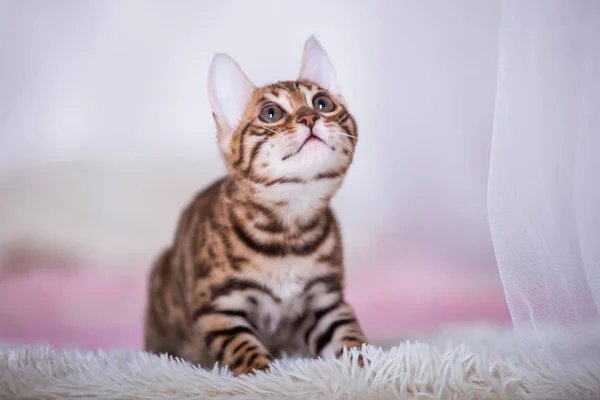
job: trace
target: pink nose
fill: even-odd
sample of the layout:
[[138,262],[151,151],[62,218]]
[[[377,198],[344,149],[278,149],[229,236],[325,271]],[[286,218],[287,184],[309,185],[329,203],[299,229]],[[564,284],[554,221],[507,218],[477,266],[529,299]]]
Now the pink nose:
[[298,110],[297,115],[296,121],[305,125],[310,128],[312,128],[320,117],[317,111],[309,107],[303,106]]

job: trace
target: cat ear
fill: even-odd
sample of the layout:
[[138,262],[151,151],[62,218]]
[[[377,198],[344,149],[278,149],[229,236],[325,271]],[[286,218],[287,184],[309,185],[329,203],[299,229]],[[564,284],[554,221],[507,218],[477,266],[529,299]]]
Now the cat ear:
[[333,94],[341,97],[341,90],[338,82],[336,73],[327,54],[318,41],[314,36],[310,36],[305,44],[299,79],[311,81],[326,89]]
[[208,86],[209,101],[213,112],[218,118],[226,124],[228,129],[232,130],[236,128],[241,120],[247,105],[251,97],[255,87],[238,65],[230,56],[222,53],[217,53],[214,57],[209,69]]

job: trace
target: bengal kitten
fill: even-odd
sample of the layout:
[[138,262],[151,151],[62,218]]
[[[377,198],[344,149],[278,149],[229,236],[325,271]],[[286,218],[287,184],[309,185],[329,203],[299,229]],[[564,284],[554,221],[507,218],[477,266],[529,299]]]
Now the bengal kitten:
[[284,352],[309,357],[341,354],[343,347],[359,347],[366,341],[352,309],[344,300],[342,243],[338,223],[328,204],[339,188],[352,161],[357,139],[357,127],[341,95],[335,72],[326,53],[315,38],[306,41],[299,80],[281,82],[257,88],[248,79],[234,60],[223,54],[215,55],[209,71],[208,92],[218,133],[218,143],[228,170],[228,176],[214,183],[195,197],[182,213],[173,244],[158,257],[151,271],[145,329],[145,347],[150,352],[167,353],[204,366],[225,365],[236,375],[267,368],[270,362]]

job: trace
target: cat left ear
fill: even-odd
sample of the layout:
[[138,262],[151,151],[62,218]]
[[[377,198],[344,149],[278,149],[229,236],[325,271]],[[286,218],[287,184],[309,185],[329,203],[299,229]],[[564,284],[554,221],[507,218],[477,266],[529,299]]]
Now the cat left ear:
[[334,95],[341,97],[341,89],[337,79],[337,75],[327,54],[316,38],[311,35],[305,43],[299,79],[302,80],[307,80],[315,83],[327,90]]
[[230,131],[234,129],[239,125],[247,105],[251,98],[255,87],[235,61],[229,56],[225,54],[219,53],[214,56],[209,69],[208,86],[209,99],[213,113],[217,115],[220,120],[224,121]]

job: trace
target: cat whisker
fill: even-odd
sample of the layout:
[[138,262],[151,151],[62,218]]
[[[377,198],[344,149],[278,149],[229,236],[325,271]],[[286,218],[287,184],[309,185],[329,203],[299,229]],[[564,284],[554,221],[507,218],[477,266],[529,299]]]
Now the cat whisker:
[[247,175],[249,177],[253,176],[252,175],[252,173],[255,165],[256,165],[255,163],[251,165]]
[[358,139],[357,136],[351,135],[346,133],[334,131],[332,133],[343,136],[352,137],[350,138]]
[[236,150],[242,146],[244,144],[240,143],[236,145],[231,147],[231,150]]
[[344,147],[344,148],[350,152],[352,156],[354,155],[354,151],[351,149],[349,145],[345,143],[341,140],[337,138],[336,139],[336,143],[338,143]]
[[348,114],[348,112],[344,112],[341,117],[336,120],[335,123],[335,124],[339,124],[339,122],[343,120]]
[[242,121],[250,123],[250,124],[263,129],[274,134],[281,133],[281,130],[277,127],[276,126],[268,127],[257,123],[253,120],[246,119],[242,119]]
[[[256,161],[255,159],[252,165],[251,165],[249,169],[248,174],[247,176],[250,177],[252,176],[252,171],[253,173],[254,168],[256,165]],[[268,139],[269,138],[265,138],[256,143],[259,143],[266,142]]]
[[280,131],[279,128],[275,128],[275,130],[255,123],[254,122],[250,122],[254,125],[262,128],[274,134],[281,133],[281,129]]
[[266,171],[261,178],[260,178],[258,183],[261,184],[262,184],[263,181],[266,177],[268,173],[268,171]]

